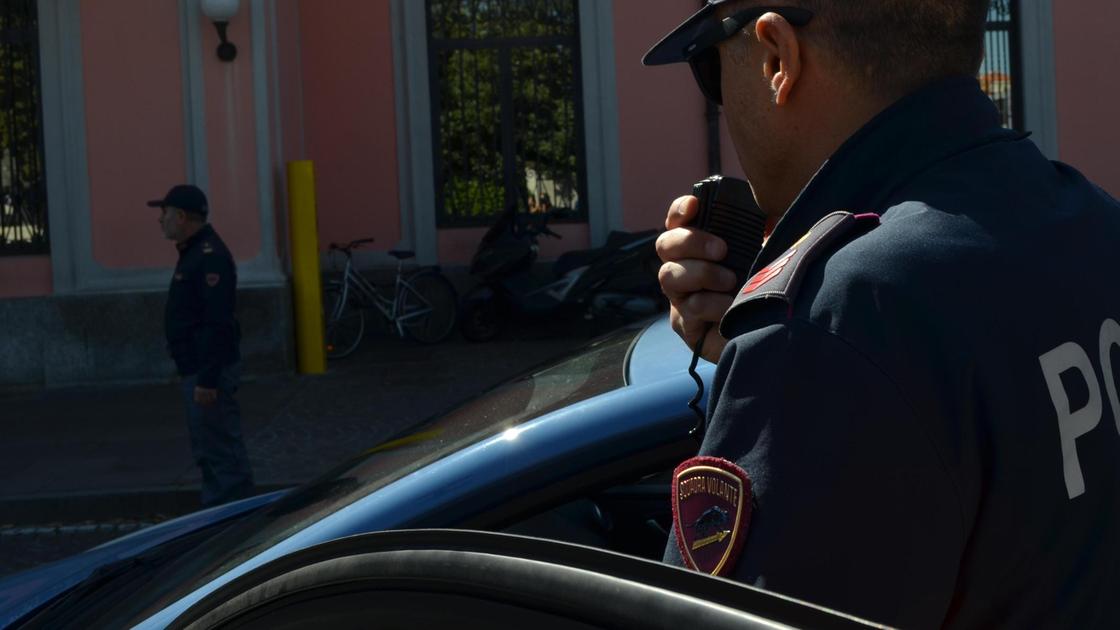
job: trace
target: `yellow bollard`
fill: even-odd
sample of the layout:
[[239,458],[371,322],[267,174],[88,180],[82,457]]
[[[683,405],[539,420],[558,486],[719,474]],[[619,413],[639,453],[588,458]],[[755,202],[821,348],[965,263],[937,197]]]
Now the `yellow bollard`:
[[290,213],[290,244],[292,264],[297,358],[298,372],[305,374],[320,374],[326,372],[326,357],[323,330],[322,298],[313,165],[310,160],[288,162],[287,170]]

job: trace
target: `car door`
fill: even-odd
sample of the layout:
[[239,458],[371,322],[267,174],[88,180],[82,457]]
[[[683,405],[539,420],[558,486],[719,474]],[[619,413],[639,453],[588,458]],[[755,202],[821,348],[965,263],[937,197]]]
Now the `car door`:
[[354,536],[312,547],[271,562],[221,587],[188,609],[171,624],[170,628],[401,628],[484,627],[549,629],[556,628],[631,628],[676,630],[680,628],[863,628],[879,626],[820,607],[722,579],[618,553],[544,539],[466,530],[402,530]]

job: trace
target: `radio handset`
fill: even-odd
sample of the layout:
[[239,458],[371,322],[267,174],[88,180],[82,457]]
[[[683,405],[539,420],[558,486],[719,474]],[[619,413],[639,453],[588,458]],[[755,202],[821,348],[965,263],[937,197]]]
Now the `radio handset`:
[[735,272],[737,281],[736,288],[740,287],[746,282],[749,271],[762,247],[767,217],[756,204],[751,188],[747,182],[733,178],[714,175],[693,185],[693,195],[699,199],[699,213],[690,226],[700,229],[720,237],[727,243],[728,252],[721,264]]
[[[693,185],[693,195],[699,199],[699,213],[690,226],[718,236],[727,243],[727,256],[719,263],[736,273],[736,290],[746,282],[750,269],[762,248],[767,217],[758,206],[748,183],[742,180],[718,175],[713,175]],[[697,416],[698,422],[691,432],[698,443],[702,442],[706,427],[706,418],[698,406],[704,391],[703,382],[696,370],[704,340],[711,328],[710,323],[704,330],[694,348],[689,373],[697,385],[697,392],[688,405]]]

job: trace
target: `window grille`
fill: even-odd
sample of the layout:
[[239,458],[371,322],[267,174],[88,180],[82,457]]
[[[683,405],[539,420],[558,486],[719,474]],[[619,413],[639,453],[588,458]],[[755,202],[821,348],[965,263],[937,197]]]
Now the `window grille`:
[[438,224],[442,227],[485,225],[511,204],[526,212],[550,211],[554,220],[587,220],[577,0],[428,0],[429,55]]
[[1020,55],[1019,10],[1019,0],[993,0],[989,12],[985,40],[985,59],[981,67],[979,78],[982,87],[999,109],[1003,126],[1020,130],[1024,129]]
[[48,252],[47,205],[43,155],[39,66],[39,47],[36,0],[4,0],[0,5],[0,255],[44,254]]

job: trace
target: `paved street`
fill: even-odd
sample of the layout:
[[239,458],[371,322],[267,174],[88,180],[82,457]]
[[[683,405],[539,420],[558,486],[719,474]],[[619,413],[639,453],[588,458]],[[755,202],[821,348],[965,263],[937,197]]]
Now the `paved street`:
[[[191,458],[177,385],[151,385],[11,394],[0,397],[4,410],[0,424],[4,437],[0,444],[0,575],[71,554],[141,527],[197,508],[199,476]],[[263,490],[299,484],[325,471],[338,462],[459,403],[531,367],[586,343],[597,331],[585,325],[544,324],[537,322],[512,331],[492,343],[474,344],[456,338],[434,346],[420,346],[383,333],[368,336],[356,355],[332,364],[327,375],[270,377],[244,382],[240,394],[246,440],[257,483]]]

